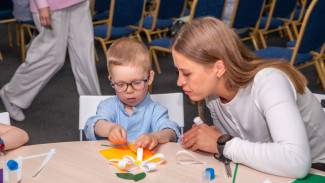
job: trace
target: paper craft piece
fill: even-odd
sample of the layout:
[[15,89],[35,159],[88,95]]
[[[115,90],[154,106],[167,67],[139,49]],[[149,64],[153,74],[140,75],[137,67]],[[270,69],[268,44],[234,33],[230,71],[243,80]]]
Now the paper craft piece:
[[145,178],[146,177],[146,173],[144,172],[140,173],[135,175],[131,173],[116,173],[116,175],[120,178],[128,180],[132,180],[136,181],[136,182]]
[[143,158],[143,148],[138,148],[137,155],[137,161],[138,161],[142,162]]
[[[177,163],[182,165],[197,164],[206,164],[206,163],[200,160],[195,156],[189,152],[184,150],[181,150],[177,152],[176,155],[176,161]],[[180,156],[184,156],[185,155],[189,156],[192,158],[190,159],[191,160],[183,161],[179,159]]]
[[[136,156],[136,155],[125,146],[119,146],[121,147],[117,147],[99,151],[105,158],[109,160],[110,164],[112,164],[122,171],[132,171],[132,170],[140,168],[145,171],[150,171],[156,169],[156,164],[161,164],[165,161],[164,159],[164,155],[162,154],[158,154],[156,155],[149,150],[147,149],[143,149],[143,153],[142,158],[143,161],[139,162],[135,160]],[[133,144],[132,144],[128,146],[133,149]]]
[[324,183],[325,181],[325,176],[318,175],[314,174],[309,174],[304,178],[302,179],[298,179],[292,182],[293,183]]

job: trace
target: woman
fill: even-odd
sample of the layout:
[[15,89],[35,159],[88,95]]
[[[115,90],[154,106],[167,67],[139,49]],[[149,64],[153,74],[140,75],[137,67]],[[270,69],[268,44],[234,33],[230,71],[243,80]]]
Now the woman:
[[306,86],[307,82],[305,77],[286,61],[280,60],[262,60],[248,50],[241,42],[233,31],[220,21],[211,17],[203,17],[183,26],[174,39],[171,46],[174,63],[179,71],[179,77],[177,83],[193,101],[199,101],[199,113],[202,119],[202,101],[204,98],[213,120],[214,126],[210,127],[204,124],[193,127],[182,136],[184,148],[191,148],[191,150],[201,150],[222,155],[236,163],[241,163],[261,171],[277,175],[298,178],[302,178],[308,174],[311,164],[316,168],[325,170],[325,115],[318,101]]

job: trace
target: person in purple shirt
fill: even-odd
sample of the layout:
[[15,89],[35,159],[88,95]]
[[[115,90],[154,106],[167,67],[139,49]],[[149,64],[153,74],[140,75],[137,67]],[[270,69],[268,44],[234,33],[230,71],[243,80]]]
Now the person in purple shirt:
[[135,150],[139,147],[147,147],[151,150],[160,143],[165,143],[171,141],[177,141],[180,135],[179,131],[179,127],[175,122],[168,120],[168,112],[166,108],[160,104],[152,101],[148,92],[148,86],[153,83],[154,73],[151,69],[151,63],[149,57],[149,51],[143,43],[137,40],[129,38],[121,38],[113,43],[107,53],[107,65],[109,72],[109,79],[116,92],[116,96],[103,101],[98,105],[97,114],[88,119],[84,129],[87,139],[92,140],[107,139],[114,144],[123,144],[130,140],[135,140],[134,146]]
[[3,86],[0,91],[0,95],[6,109],[14,120],[18,121],[22,121],[26,118],[22,111],[30,106],[33,100],[39,92],[45,85],[59,70],[64,64],[66,56],[66,50],[68,49],[72,69],[75,79],[79,95],[101,95],[94,59],[94,44],[92,20],[90,13],[90,0],[30,0],[30,7],[33,14],[33,18],[39,33],[34,39],[27,53],[26,61],[20,65],[9,83]]

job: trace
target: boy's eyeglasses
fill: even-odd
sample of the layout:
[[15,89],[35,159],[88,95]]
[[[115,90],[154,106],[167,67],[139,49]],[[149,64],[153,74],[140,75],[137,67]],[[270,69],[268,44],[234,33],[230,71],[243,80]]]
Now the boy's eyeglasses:
[[115,90],[115,91],[119,93],[124,92],[127,90],[129,85],[131,85],[134,90],[141,90],[145,88],[145,83],[148,82],[150,74],[146,79],[142,80],[134,81],[131,83],[111,83],[111,85]]

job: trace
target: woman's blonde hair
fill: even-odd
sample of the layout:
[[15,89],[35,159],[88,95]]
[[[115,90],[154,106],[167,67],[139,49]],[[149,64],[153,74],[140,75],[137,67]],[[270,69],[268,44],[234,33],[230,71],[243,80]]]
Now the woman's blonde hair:
[[[208,66],[219,60],[223,60],[226,70],[223,76],[225,80],[226,86],[229,89],[238,89],[246,86],[253,81],[256,74],[261,70],[268,67],[272,67],[283,71],[290,79],[293,83],[298,93],[303,94],[307,81],[305,77],[293,66],[283,59],[261,59],[244,46],[244,45],[235,33],[227,26],[218,19],[211,17],[205,17],[196,19],[182,27],[172,41],[171,47],[172,49],[189,58],[204,65]],[[203,120],[203,100],[199,102],[199,115]]]
[[109,72],[113,64],[114,65],[121,65],[126,66],[128,65],[132,66],[143,67],[147,73],[151,70],[151,63],[150,61],[148,48],[140,41],[138,40],[126,37],[122,37],[124,38],[117,39],[110,47],[107,52],[107,67]]

